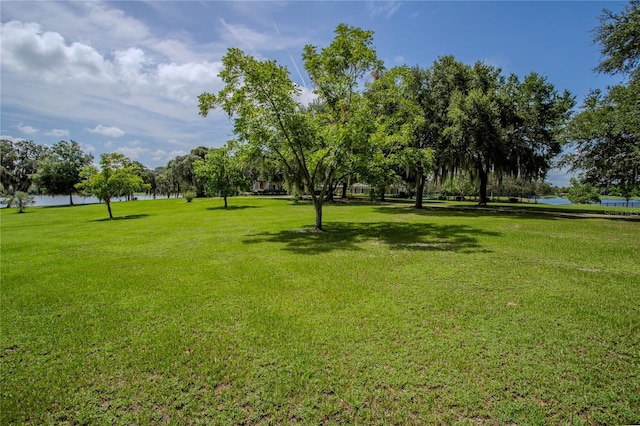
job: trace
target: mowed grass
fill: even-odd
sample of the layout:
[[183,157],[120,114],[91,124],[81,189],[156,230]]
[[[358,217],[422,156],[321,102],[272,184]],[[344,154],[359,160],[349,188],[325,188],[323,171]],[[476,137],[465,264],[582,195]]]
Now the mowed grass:
[[226,211],[220,199],[177,199],[113,203],[115,220],[107,220],[106,208],[100,205],[28,209],[24,215],[6,209],[1,212],[1,264],[0,415],[2,424],[379,424],[617,424],[640,423],[640,221],[565,218],[525,213],[431,209],[416,211],[407,205],[357,203],[324,207],[326,232],[312,233],[313,207],[281,199],[232,198]]

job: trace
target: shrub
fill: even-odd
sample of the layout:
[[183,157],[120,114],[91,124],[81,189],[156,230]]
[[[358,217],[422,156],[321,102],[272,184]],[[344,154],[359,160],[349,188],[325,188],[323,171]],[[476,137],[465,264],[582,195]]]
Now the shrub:
[[195,192],[191,191],[186,191],[183,196],[188,203],[190,203],[196,196]]
[[30,206],[35,204],[35,197],[25,192],[18,191],[8,200],[7,205],[9,207],[14,207],[18,209],[18,213],[23,213],[26,207]]
[[599,192],[595,187],[585,182],[581,182],[574,178],[571,178],[571,188],[569,188],[567,196],[571,203],[578,204],[583,204],[596,203],[600,202]]

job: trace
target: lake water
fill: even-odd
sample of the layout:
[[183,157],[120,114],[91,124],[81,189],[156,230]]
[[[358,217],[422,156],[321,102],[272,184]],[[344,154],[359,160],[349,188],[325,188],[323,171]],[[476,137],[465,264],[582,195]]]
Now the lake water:
[[[563,197],[552,197],[548,198],[542,198],[538,199],[538,203],[541,203],[555,205],[570,205],[571,203],[567,198]],[[600,205],[608,207],[625,207],[626,205],[625,200],[617,199],[606,199],[602,198]],[[636,200],[630,200],[629,207],[640,207],[640,201]]]
[[[65,196],[35,196],[35,206],[62,206],[69,205],[69,195]],[[91,204],[99,203],[99,200],[94,196],[85,197],[77,195],[73,195],[73,201],[74,205]],[[137,200],[149,200],[154,199],[152,195],[136,195]],[[126,197],[121,197],[112,199],[112,202],[126,201]],[[6,204],[2,204],[2,208],[6,207]],[[164,197],[155,197],[158,198],[166,198]]]

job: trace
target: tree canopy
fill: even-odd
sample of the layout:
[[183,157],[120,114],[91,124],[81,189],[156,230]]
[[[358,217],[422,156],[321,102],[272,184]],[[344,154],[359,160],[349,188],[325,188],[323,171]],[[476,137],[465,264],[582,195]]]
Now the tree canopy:
[[570,170],[584,172],[584,181],[607,188],[615,184],[627,200],[632,196],[640,192],[640,103],[640,84],[636,83],[627,86],[619,85],[610,88],[609,92],[605,94],[597,90],[592,92],[584,101],[581,112],[575,116],[568,128],[568,136],[576,149],[564,157],[563,161],[570,166]]
[[381,66],[372,47],[372,32],[341,24],[336,28],[334,41],[319,53],[315,46],[307,45],[304,50],[305,69],[309,72],[317,99],[316,106],[307,107],[296,101],[302,90],[290,80],[288,69],[270,60],[260,61],[236,48],[229,49],[223,60],[223,69],[219,75],[226,86],[217,94],[204,93],[199,96],[201,115],[206,116],[213,108],[220,108],[234,120],[234,130],[240,142],[252,145],[254,150],[277,160],[290,178],[312,198],[316,213],[315,230],[322,230],[322,205],[333,190],[340,171],[345,171],[348,157],[359,144],[366,144],[367,136],[358,123],[365,123],[360,92],[361,79],[370,71]]
[[45,156],[48,150],[46,146],[37,144],[32,141],[22,140],[15,142],[4,139],[0,141],[0,182],[3,191],[11,193],[19,191],[24,192],[28,192],[33,182],[33,176],[38,170],[38,161]]
[[640,1],[632,0],[621,13],[617,14],[605,9],[600,17],[600,24],[594,31],[594,42],[599,43],[603,59],[595,70],[601,72],[612,74],[620,73],[634,75],[636,79],[640,77],[638,73],[638,66],[640,62]]
[[204,160],[199,160],[194,163],[194,168],[196,176],[206,182],[204,188],[206,195],[212,197],[219,196],[224,198],[224,207],[227,208],[227,197],[234,195],[248,188],[248,182],[242,171],[241,165],[233,155],[233,144],[229,143],[221,148],[208,150]]
[[55,195],[69,195],[69,199],[71,206],[73,203],[72,195],[77,190],[75,185],[81,181],[80,174],[82,168],[89,166],[93,160],[93,156],[89,154],[84,154],[79,144],[72,140],[69,142],[65,141],[61,141],[55,144],[48,150],[46,154],[37,164],[37,172],[34,176],[34,181],[46,194]]

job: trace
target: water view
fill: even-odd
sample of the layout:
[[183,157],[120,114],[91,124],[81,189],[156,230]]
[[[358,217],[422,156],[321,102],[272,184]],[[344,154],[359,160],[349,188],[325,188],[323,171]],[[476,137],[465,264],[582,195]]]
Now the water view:
[[[42,196],[35,196],[35,206],[62,206],[69,205],[69,195],[59,196]],[[99,203],[98,198],[93,196],[87,196],[73,195],[73,205],[94,204]],[[149,200],[154,199],[153,195],[135,195],[136,200]],[[112,202],[126,201],[126,197],[120,197],[118,198],[113,198]],[[6,203],[2,203],[0,207],[6,207]]]
[[[542,198],[538,199],[538,203],[548,204],[553,205],[569,205],[572,203],[565,197],[550,197],[548,198]],[[601,199],[600,205],[608,207],[626,207],[626,201],[622,199]],[[640,200],[630,200],[628,206],[629,207],[640,207]]]

